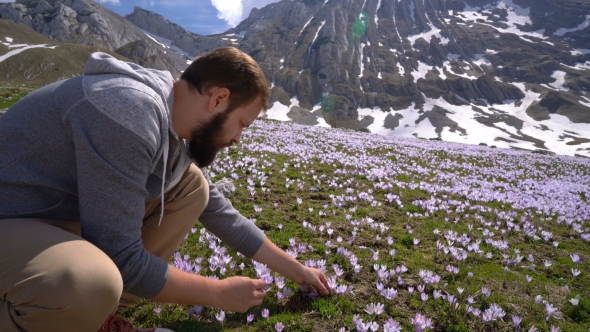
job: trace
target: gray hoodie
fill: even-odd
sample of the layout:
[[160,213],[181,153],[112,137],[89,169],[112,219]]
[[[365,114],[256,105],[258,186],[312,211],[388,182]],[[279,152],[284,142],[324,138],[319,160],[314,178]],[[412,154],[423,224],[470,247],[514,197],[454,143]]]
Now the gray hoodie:
[[[94,244],[108,255],[118,267],[123,278],[125,291],[144,298],[152,298],[162,290],[168,277],[169,270],[167,262],[147,252],[142,245],[141,230],[146,201],[161,197],[164,190],[173,186],[191,163],[185,154],[184,142],[174,133],[171,124],[171,114],[173,102],[173,80],[170,73],[141,67],[135,64],[120,61],[104,53],[93,53],[87,62],[84,76],[58,82],[37,90],[21,100],[0,117],[0,219],[13,218],[36,218],[54,220],[80,221],[83,238]],[[208,205],[199,220],[205,227],[228,244],[249,257],[253,257],[266,237],[254,224],[238,213],[209,180],[210,193]],[[171,160],[179,160],[173,169]]]

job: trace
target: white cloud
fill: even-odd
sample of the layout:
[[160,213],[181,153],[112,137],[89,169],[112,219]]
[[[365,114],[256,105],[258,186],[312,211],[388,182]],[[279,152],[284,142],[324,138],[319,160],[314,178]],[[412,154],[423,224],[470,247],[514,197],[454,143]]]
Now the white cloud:
[[227,22],[229,26],[234,27],[237,25],[248,16],[253,8],[261,8],[271,3],[277,2],[279,0],[211,0],[212,5],[218,10],[217,17]]
[[95,0],[99,3],[104,4],[108,3],[114,5],[121,5],[120,0]]
[[218,10],[217,17],[221,19],[226,21],[231,27],[235,26],[241,22],[242,18],[242,0],[211,0],[212,5]]

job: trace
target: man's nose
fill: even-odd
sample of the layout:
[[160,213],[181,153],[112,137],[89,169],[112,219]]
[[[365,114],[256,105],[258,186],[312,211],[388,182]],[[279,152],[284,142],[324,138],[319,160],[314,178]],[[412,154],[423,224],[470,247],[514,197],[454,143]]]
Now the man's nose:
[[234,144],[238,144],[240,141],[241,135],[241,131],[237,133],[232,139],[232,143]]

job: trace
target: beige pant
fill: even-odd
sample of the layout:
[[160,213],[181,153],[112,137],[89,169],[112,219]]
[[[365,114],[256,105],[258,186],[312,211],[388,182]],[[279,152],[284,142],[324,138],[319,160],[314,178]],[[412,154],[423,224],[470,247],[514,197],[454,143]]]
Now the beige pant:
[[[33,219],[2,219],[0,223],[0,332],[21,331],[97,331],[106,318],[117,310],[121,311],[138,301],[137,297],[122,292],[123,286],[121,275],[111,259],[99,249],[80,237],[80,224],[76,222],[58,222]],[[143,245],[150,253],[169,261],[175,250],[194,225],[207,204],[209,196],[209,187],[206,179],[196,166],[192,165],[177,186],[165,194],[164,216],[159,228],[160,198],[147,203],[142,230]]]

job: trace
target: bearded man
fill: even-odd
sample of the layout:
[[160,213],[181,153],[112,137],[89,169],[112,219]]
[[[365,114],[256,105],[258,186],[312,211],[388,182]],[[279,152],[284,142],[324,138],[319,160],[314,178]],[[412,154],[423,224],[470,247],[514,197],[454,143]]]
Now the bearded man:
[[239,142],[244,127],[248,127],[269,104],[269,91],[264,75],[254,59],[235,48],[224,47],[198,57],[175,83],[169,72],[148,69],[118,60],[105,53],[95,53],[90,56],[83,76],[57,82],[32,93],[17,103],[0,118],[0,286],[0,331],[137,331],[128,323],[115,315],[142,298],[152,299],[160,302],[217,307],[225,310],[242,312],[262,303],[266,282],[239,276],[217,280],[181,271],[168,263],[179,244],[198,220],[210,231],[236,250],[299,283],[313,285],[322,295],[331,292],[322,271],[306,267],[277,247],[251,222],[234,209],[200,169],[211,164],[220,149]]

